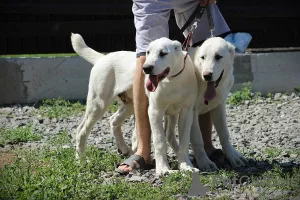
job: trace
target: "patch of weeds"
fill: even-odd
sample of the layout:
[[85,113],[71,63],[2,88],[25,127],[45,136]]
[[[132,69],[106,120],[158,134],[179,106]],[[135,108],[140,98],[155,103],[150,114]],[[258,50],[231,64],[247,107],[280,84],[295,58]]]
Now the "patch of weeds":
[[84,105],[79,102],[72,103],[69,101],[65,100],[61,98],[57,98],[59,99],[47,99],[42,101],[42,105],[39,107],[38,111],[42,116],[50,118],[65,118],[73,115],[77,115],[82,114],[85,110],[85,105]]
[[108,179],[104,179],[103,173],[110,172],[115,168],[115,164],[121,162],[124,158],[117,154],[92,147],[87,148],[87,155],[90,162],[78,164],[75,158],[75,148],[65,148],[59,147],[54,149],[49,147],[42,147],[39,151],[27,150],[20,150],[15,152],[15,157],[12,165],[8,166],[0,170],[0,199],[174,199],[175,195],[180,194],[186,194],[191,184],[191,177],[187,176],[183,177],[179,172],[163,178],[162,177],[163,185],[155,186],[148,182],[128,182],[122,177],[110,175]]
[[281,168],[277,166],[278,167],[275,166],[274,170],[265,172],[265,173],[260,176],[256,176],[256,177],[253,176],[249,179],[251,180],[251,184],[244,187],[244,189],[247,189],[249,191],[254,191],[255,193],[259,193],[260,200],[261,199],[288,199],[293,196],[295,197],[300,194],[300,169],[298,168],[294,168],[292,172],[288,172],[288,173],[283,172]]
[[256,101],[261,98],[261,94],[260,92],[256,92],[253,97],[253,93],[251,91],[251,83],[247,83],[242,85],[244,86],[241,88],[241,90],[233,92],[231,96],[227,99],[227,103],[234,105],[238,105],[242,104],[247,100],[252,100]]
[[266,96],[268,98],[273,98],[273,94],[271,93],[267,93]]
[[109,111],[114,113],[115,112],[118,110],[120,105],[119,104],[117,100],[116,100],[111,104],[109,105],[108,110]]
[[294,92],[299,93],[300,93],[300,86],[298,86],[294,88]]
[[267,148],[264,149],[264,153],[269,155],[271,157],[269,158],[274,158],[280,155],[281,151],[279,149],[267,147]]
[[24,126],[13,129],[0,129],[0,135],[1,139],[0,142],[3,145],[7,143],[10,144],[16,144],[21,142],[36,141],[40,140],[41,139],[41,135],[38,133],[34,133],[32,124],[30,124],[25,126]]
[[64,131],[60,131],[58,134],[51,138],[48,142],[48,144],[50,144],[54,146],[64,145],[66,144],[70,144],[72,140],[72,135],[71,137],[65,129]]
[[246,84],[242,89],[233,93],[232,94],[228,99],[228,103],[230,104],[237,105],[242,104],[244,101],[249,100],[252,98],[251,95],[251,88],[250,84]]

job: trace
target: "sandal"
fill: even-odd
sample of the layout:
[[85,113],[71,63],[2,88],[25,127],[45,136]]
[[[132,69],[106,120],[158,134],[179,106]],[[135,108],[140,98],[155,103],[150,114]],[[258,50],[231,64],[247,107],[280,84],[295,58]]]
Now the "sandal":
[[129,172],[119,169],[118,167],[124,165],[130,166],[132,169],[133,170],[138,170],[136,169],[145,170],[149,170],[154,168],[155,166],[152,164],[146,164],[144,158],[141,156],[137,155],[133,155],[128,158],[122,163],[121,164],[117,164],[117,167],[115,170],[117,172],[121,175],[125,175],[129,174]]
[[216,164],[218,168],[222,168],[229,169],[231,168],[230,162],[226,157],[222,150],[221,149],[217,149],[214,151],[208,156],[210,160]]

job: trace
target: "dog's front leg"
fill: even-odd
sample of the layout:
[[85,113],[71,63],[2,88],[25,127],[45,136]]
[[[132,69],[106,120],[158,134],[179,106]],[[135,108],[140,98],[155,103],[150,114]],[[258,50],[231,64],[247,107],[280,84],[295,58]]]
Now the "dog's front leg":
[[194,112],[192,125],[190,138],[192,148],[197,162],[197,164],[200,170],[205,171],[212,171],[217,170],[217,166],[209,159],[204,149],[204,144],[198,120],[198,113],[196,112]]
[[187,109],[183,108],[180,113],[179,116],[178,124],[179,144],[179,148],[177,152],[178,159],[179,163],[179,168],[180,170],[199,171],[198,169],[193,166],[189,158],[188,151],[190,139],[190,133],[193,120],[193,111],[192,107],[191,107]]
[[213,123],[218,134],[222,149],[233,167],[241,166],[245,164],[243,163],[248,161],[232,146],[232,145],[230,141],[229,132],[227,127],[226,114],[226,110],[224,102],[217,107],[215,109],[211,110],[211,115]]
[[163,112],[162,109],[154,107],[150,105],[148,111],[149,119],[152,133],[154,149],[156,164],[156,175],[159,176],[164,174],[172,171],[170,171],[170,167],[167,160],[167,151],[166,138],[163,127],[163,120],[162,122],[164,111]]

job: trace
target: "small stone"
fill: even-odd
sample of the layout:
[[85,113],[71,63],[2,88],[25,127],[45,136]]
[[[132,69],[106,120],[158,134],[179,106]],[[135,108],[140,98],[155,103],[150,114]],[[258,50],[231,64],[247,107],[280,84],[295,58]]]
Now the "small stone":
[[287,152],[283,152],[282,155],[284,157],[290,157],[290,156]]
[[283,100],[287,101],[288,100],[288,96],[286,95],[284,95],[282,96]]
[[279,100],[281,96],[281,93],[276,93],[274,96],[274,100]]
[[264,154],[265,159],[266,158],[267,158],[271,157],[267,154]]
[[298,154],[292,154],[291,153],[290,158],[297,158]]
[[129,178],[128,177],[128,181],[133,182],[140,182],[146,180],[146,177],[139,176],[133,175]]
[[252,149],[249,153],[250,156],[252,156],[256,154],[257,153],[253,150]]

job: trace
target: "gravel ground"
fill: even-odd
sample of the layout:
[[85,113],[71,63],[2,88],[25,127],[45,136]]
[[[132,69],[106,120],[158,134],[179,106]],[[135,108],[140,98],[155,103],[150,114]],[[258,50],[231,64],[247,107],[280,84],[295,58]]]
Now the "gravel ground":
[[[261,173],[271,169],[274,163],[280,163],[283,168],[289,170],[300,164],[300,95],[293,93],[288,95],[279,93],[271,98],[260,98],[256,100],[245,101],[244,104],[236,106],[231,105],[227,105],[227,119],[232,143],[244,154],[251,160],[246,167],[236,169],[237,171],[247,175],[252,174]],[[0,128],[15,128],[33,122],[34,127],[37,131],[42,133],[42,140],[37,142],[32,142],[19,144],[22,148],[33,147],[37,147],[46,142],[49,138],[54,137],[60,130],[67,130],[70,134],[74,134],[76,128],[83,117],[70,117],[63,119],[49,119],[36,114],[37,109],[32,106],[24,105],[14,105],[0,108]],[[100,148],[110,149],[116,151],[114,140],[109,131],[109,117],[113,113],[107,112],[101,121],[100,119],[93,129],[88,141],[89,145],[95,145]],[[154,177],[154,171],[150,170],[142,173],[137,172],[126,177],[129,181],[149,181],[157,185],[162,184],[161,180]],[[123,129],[126,141],[130,144],[130,136],[133,129],[134,121],[132,116],[125,121]],[[228,191],[233,199],[242,199],[245,194],[239,191],[238,185],[233,191]],[[273,149],[277,149],[279,153],[272,160],[266,152],[266,148]],[[8,144],[0,147],[0,152],[7,152],[16,147]],[[214,130],[213,139],[215,146],[220,148],[218,137]],[[217,196],[221,191],[210,192],[209,196]],[[110,177],[110,173],[104,176]],[[173,157],[171,150],[170,157]]]

